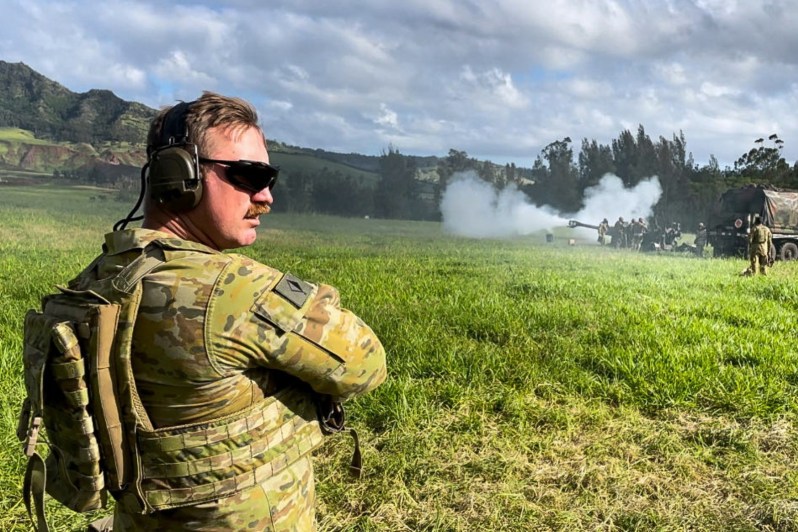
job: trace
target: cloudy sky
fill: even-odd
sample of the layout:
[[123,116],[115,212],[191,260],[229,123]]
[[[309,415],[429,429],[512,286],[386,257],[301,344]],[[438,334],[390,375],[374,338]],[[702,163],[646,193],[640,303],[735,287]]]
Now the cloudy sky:
[[641,123],[653,140],[683,131],[696,163],[703,166],[713,154],[723,167],[731,164],[759,138],[775,133],[784,141],[783,155],[791,165],[798,157],[798,0],[337,0],[122,1],[116,0],[0,0],[0,60],[24,63],[76,93],[99,87],[155,108],[210,90],[245,97],[257,105],[268,137],[299,146],[376,155],[392,146],[404,154],[444,156],[452,148],[465,151],[472,157],[529,167],[545,145],[569,135],[577,152],[584,137],[607,145],[625,129],[635,132]]

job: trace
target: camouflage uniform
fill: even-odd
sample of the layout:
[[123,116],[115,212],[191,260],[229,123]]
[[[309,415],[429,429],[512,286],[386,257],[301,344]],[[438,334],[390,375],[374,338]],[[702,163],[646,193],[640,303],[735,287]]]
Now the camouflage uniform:
[[598,226],[598,243],[602,246],[606,244],[606,236],[609,231],[609,225],[608,221],[605,217]]
[[642,218],[637,220],[633,219],[631,223],[632,241],[631,248],[636,251],[640,251],[644,233],[645,233],[645,225]]
[[626,225],[622,217],[620,217],[615,223],[613,227],[613,232],[612,239],[611,243],[613,247],[618,248],[623,248],[627,247],[626,230]]
[[771,230],[765,225],[760,223],[754,226],[749,236],[749,247],[750,269],[751,273],[755,275],[759,272],[765,276],[767,273],[767,267],[769,263],[768,255],[773,243]]
[[[309,452],[322,442],[316,411],[317,393],[342,401],[376,388],[386,378],[385,351],[372,330],[355,315],[341,307],[337,291],[329,285],[312,285],[238,254],[227,254],[156,231],[135,229],[107,234],[103,260],[70,283],[75,289],[88,289],[113,276],[153,246],[164,260],[143,278],[141,300],[132,339],[131,361],[136,391],[150,430],[138,429],[139,469],[152,472],[139,484],[151,511],[145,514],[135,496],[125,491],[117,503],[113,530],[314,530],[314,481]],[[196,433],[201,441],[188,443]],[[218,450],[206,442],[214,439]]]
[[708,233],[706,228],[703,223],[699,223],[698,229],[694,241],[696,248],[695,254],[699,257],[703,257],[704,247],[706,246],[708,239]]

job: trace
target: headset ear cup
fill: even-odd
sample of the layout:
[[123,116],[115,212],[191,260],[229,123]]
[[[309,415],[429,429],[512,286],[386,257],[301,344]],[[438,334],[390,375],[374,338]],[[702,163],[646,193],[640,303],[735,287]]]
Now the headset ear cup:
[[183,146],[176,146],[172,145],[155,151],[150,157],[148,178],[151,198],[175,212],[189,211],[198,205],[202,196],[202,182],[198,173],[197,159]]

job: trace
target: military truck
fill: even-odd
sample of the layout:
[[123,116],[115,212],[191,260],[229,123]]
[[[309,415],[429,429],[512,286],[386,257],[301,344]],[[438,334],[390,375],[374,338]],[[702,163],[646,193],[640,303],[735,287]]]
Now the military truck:
[[793,260],[798,258],[798,191],[781,189],[766,185],[748,185],[738,188],[730,189],[721,195],[713,209],[707,224],[708,232],[708,243],[712,245],[714,256],[742,256],[746,254],[749,236],[755,216],[759,215],[764,223],[772,230],[775,257],[782,260]]

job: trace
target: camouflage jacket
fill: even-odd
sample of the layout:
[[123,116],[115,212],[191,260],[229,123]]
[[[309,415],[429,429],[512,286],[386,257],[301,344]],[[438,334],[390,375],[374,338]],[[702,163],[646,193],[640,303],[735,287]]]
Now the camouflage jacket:
[[[332,286],[311,284],[238,254],[227,254],[153,230],[135,229],[106,234],[105,253],[97,264],[69,284],[75,289],[89,289],[100,280],[111,277],[154,245],[164,261],[143,278],[141,300],[133,332],[131,358],[137,398],[147,415],[139,440],[142,468],[162,471],[165,477],[145,480],[153,506],[164,511],[144,514],[124,497],[117,503],[114,530],[186,527],[225,530],[249,529],[270,530],[313,528],[313,470],[307,454],[321,441],[313,409],[316,394],[343,400],[368,392],[386,379],[385,352],[374,332],[354,314],[340,307],[338,292]],[[225,458],[204,455],[209,446],[187,449],[188,434],[229,433],[231,425],[240,428],[239,438],[250,455]],[[258,441],[253,420],[257,416],[258,422],[273,431]],[[283,457],[267,456],[268,460],[254,461],[277,450]],[[217,486],[231,486],[226,492]],[[280,420],[260,419],[279,416]]]
[[750,253],[753,253],[761,255],[768,255],[772,244],[772,233],[770,229],[763,224],[761,224],[754,227],[749,235],[749,247]]

